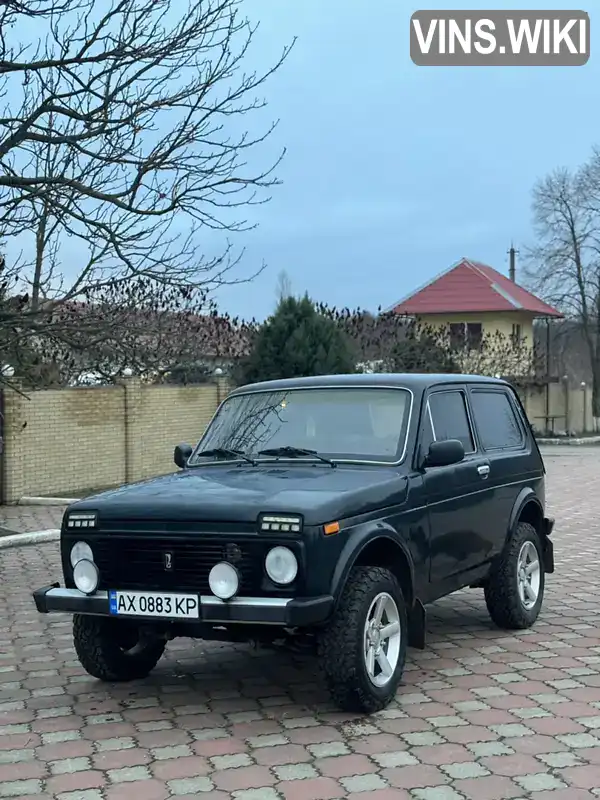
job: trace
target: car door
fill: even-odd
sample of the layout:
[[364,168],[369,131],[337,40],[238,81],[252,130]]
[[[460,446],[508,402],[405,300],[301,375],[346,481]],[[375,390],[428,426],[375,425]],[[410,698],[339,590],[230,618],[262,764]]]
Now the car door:
[[424,468],[424,483],[430,526],[430,580],[433,585],[453,578],[460,584],[459,576],[484,563],[489,557],[489,538],[486,534],[491,506],[487,485],[490,469],[489,460],[479,452],[468,407],[466,386],[454,385],[432,390],[426,398],[421,452],[426,454],[430,442],[458,438],[465,448],[465,458],[461,463],[448,466]]
[[539,474],[537,459],[532,458],[531,440],[527,435],[511,389],[501,385],[469,386],[469,401],[474,424],[481,449],[490,463],[489,488],[493,495],[494,511],[489,518],[487,531],[491,555],[499,553],[505,543],[511,513],[520,491],[529,480],[535,481]]

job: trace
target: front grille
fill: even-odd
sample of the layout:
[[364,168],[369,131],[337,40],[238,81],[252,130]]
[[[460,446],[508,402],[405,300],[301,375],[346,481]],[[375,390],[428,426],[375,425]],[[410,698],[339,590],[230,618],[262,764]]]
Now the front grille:
[[[113,535],[99,537],[91,542],[96,562],[101,574],[101,589],[131,589],[163,591],[185,591],[203,593],[210,593],[208,578],[211,568],[219,562],[228,560],[235,565],[241,576],[240,594],[259,596],[263,595],[264,559],[270,545],[263,541],[231,539],[227,536],[211,537],[204,535],[196,538],[154,537],[126,537]],[[172,570],[165,569],[165,553],[170,553],[172,560]],[[237,545],[237,558],[232,558],[231,545]]]

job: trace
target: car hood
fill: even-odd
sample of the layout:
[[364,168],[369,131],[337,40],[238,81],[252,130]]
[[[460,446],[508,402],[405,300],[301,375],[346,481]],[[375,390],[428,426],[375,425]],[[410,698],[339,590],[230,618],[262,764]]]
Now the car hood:
[[203,466],[111,490],[85,499],[70,506],[73,511],[97,511],[100,523],[111,520],[194,521],[220,521],[254,523],[260,513],[302,513],[306,525],[318,525],[330,521],[348,518],[378,509],[403,504],[407,491],[407,479],[396,470],[378,467],[362,468],[339,466],[335,469],[319,465],[265,465],[235,465]]

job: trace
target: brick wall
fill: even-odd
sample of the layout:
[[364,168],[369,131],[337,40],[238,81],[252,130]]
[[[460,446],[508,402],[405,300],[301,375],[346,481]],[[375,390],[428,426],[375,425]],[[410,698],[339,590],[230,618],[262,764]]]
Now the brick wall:
[[[121,385],[112,387],[32,391],[25,397],[10,389],[4,389],[4,431],[3,500],[10,503],[27,496],[74,496],[83,491],[104,488],[168,473],[175,469],[172,458],[174,446],[180,442],[196,443],[204,431],[218,404],[228,393],[228,384],[222,379],[217,383],[184,387],[148,386],[131,377]],[[550,413],[556,415],[556,430],[593,431],[596,425],[591,412],[591,389],[553,384],[550,388]],[[530,420],[540,429],[544,428],[545,390],[530,390],[522,397]]]
[[4,390],[4,502],[15,502],[25,496],[76,496],[79,492],[112,486],[168,473],[174,470],[173,451],[175,445],[182,442],[193,444],[200,438],[221,399],[227,395],[226,382],[182,387],[144,385],[135,378],[128,378],[119,386],[36,391],[28,391],[25,397],[10,389]]

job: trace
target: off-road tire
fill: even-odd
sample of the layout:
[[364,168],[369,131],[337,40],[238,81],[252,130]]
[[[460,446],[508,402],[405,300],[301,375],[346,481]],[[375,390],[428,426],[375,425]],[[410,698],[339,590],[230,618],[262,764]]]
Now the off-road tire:
[[[373,713],[386,707],[395,695],[403,674],[408,638],[408,631],[406,605],[400,585],[394,575],[388,569],[377,567],[354,567],[350,574],[333,617],[319,637],[318,646],[318,657],[325,681],[333,700],[340,709],[347,712]],[[395,600],[400,616],[401,635],[400,652],[394,675],[384,687],[375,686],[368,677],[364,656],[364,627],[372,601],[380,592],[386,592]]]
[[146,641],[140,646],[130,651],[125,650],[120,646],[118,626],[129,623],[106,618],[79,614],[75,614],[73,621],[73,636],[76,653],[81,664],[88,674],[104,682],[123,682],[142,679],[148,676],[162,656],[167,642],[159,639]]
[[[543,552],[539,534],[531,524],[519,521],[513,534],[507,543],[504,551],[494,568],[484,588],[484,595],[489,614],[493,622],[501,629],[518,630],[530,628],[538,618],[543,602],[545,583],[545,576],[542,556]],[[531,542],[536,549],[540,564],[540,587],[536,604],[528,610],[521,601],[518,588],[517,564],[520,551],[525,542]]]

